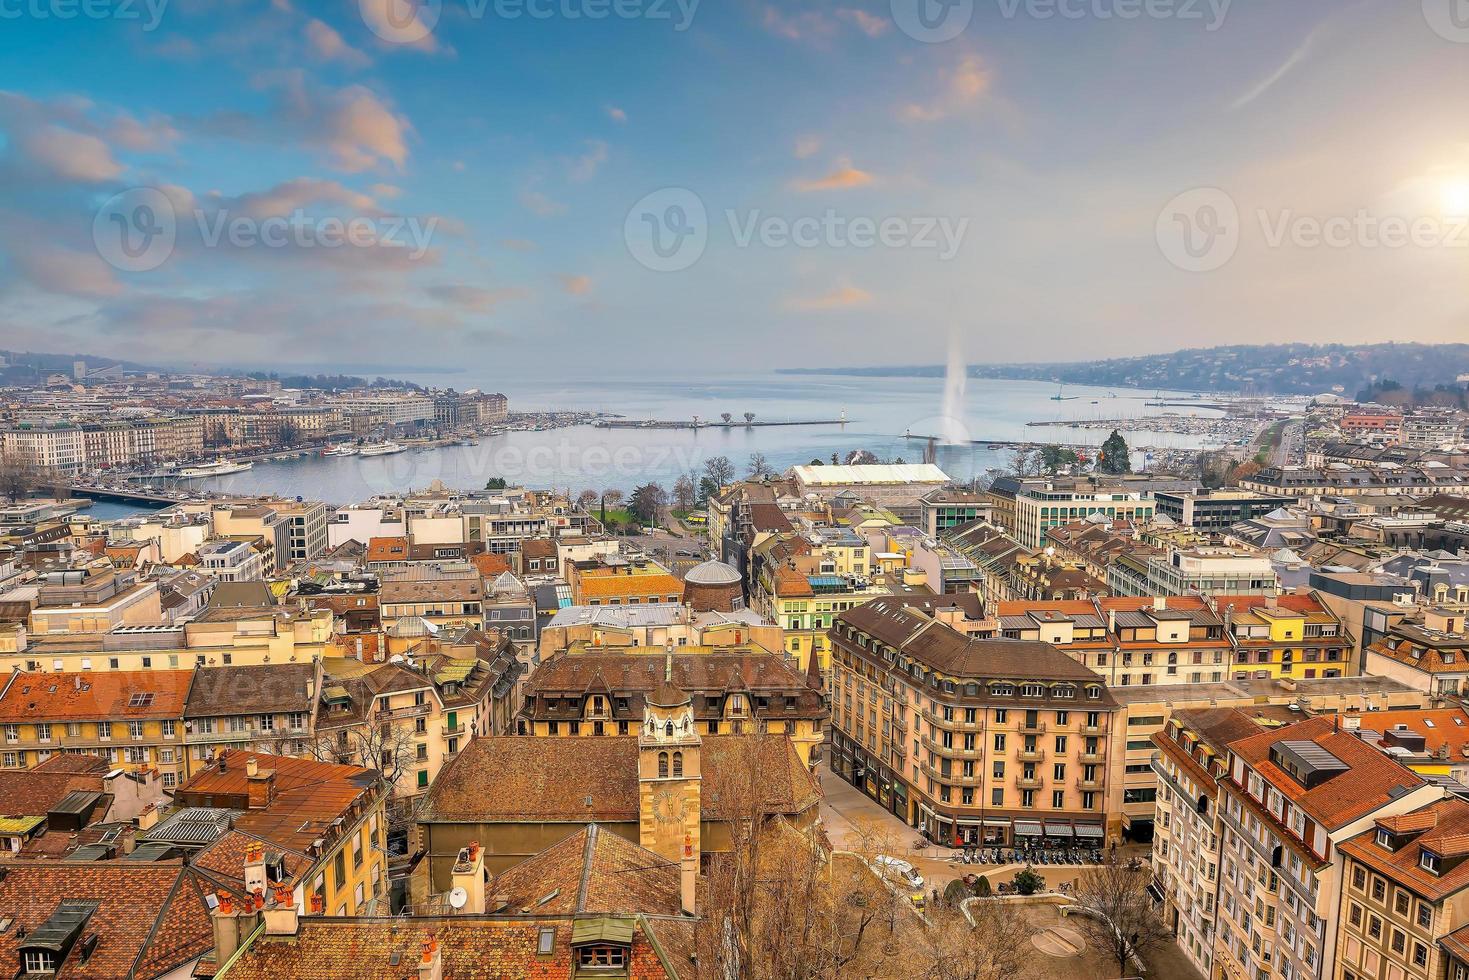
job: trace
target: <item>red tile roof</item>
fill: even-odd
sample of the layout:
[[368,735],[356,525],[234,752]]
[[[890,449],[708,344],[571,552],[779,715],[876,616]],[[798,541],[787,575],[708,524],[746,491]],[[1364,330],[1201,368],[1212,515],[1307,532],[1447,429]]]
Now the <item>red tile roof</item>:
[[137,671],[85,672],[40,674],[16,673],[10,678],[0,698],[0,723],[48,721],[121,721],[151,719],[181,719],[193,675],[191,670],[142,670]]

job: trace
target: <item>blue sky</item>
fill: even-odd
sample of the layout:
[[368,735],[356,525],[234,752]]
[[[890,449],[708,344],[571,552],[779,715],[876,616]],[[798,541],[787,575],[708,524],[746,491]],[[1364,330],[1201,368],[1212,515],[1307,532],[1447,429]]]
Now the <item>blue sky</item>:
[[[620,0],[634,16],[587,19],[600,0],[553,0],[548,16],[508,18],[494,0],[445,0],[429,33],[409,44],[379,26],[404,0],[90,0],[94,16],[67,17],[83,0],[0,0],[0,346],[85,351],[170,364],[508,368],[524,376],[722,367],[940,362],[952,344],[973,361],[1094,358],[1187,346],[1278,340],[1462,340],[1469,332],[1469,117],[1469,33],[1447,18],[1451,0],[1352,3],[1304,0],[956,0],[968,27],[935,44],[904,33],[912,1],[703,0],[680,31],[690,1]],[[673,219],[668,203],[693,200],[703,251],[677,254],[671,270],[649,269],[637,229]],[[142,201],[172,217],[172,246],[145,269],[119,262],[114,243]],[[1208,236],[1221,192],[1226,230],[1180,258],[1170,227]],[[1411,244],[1382,244],[1382,220],[1419,223]],[[359,224],[363,238],[330,249],[331,219]],[[272,218],[303,230],[278,246],[258,240]],[[1311,235],[1335,221],[1340,241]],[[210,236],[238,221],[242,238]]]

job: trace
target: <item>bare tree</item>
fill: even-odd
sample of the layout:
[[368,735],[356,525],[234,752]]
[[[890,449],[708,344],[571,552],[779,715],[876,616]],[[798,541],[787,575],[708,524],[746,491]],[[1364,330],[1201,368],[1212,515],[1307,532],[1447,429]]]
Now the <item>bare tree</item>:
[[19,499],[37,491],[47,482],[48,474],[40,465],[27,457],[14,453],[7,453],[0,457],[0,493],[13,499]]
[[1129,974],[1128,963],[1132,955],[1139,956],[1170,941],[1172,935],[1147,890],[1153,876],[1147,863],[1131,861],[1123,862],[1113,854],[1105,864],[1086,868],[1075,882],[1073,896],[1090,913],[1073,916],[1097,947],[1107,952],[1116,963],[1122,975]]
[[589,513],[598,502],[599,496],[596,491],[589,489],[583,491],[577,496],[576,501],[577,508],[584,512]]
[[410,797],[417,768],[417,737],[410,723],[395,723],[391,721],[365,719],[355,724],[316,732],[305,737],[280,737],[276,746],[267,750],[274,754],[291,755],[336,764],[378,770],[391,792],[389,815],[390,831],[406,832],[412,826],[414,801]]
[[751,412],[745,412],[744,417],[746,424],[749,425],[753,422],[756,417],[755,413]]
[[732,419],[732,414],[727,412],[721,414],[721,418],[723,423],[727,425],[731,423]]
[[752,478],[759,478],[768,474],[771,472],[771,467],[766,457],[761,452],[757,451],[750,454],[748,465],[748,475]]
[[704,466],[705,473],[717,489],[721,489],[733,481],[735,473],[734,465],[727,457],[721,455],[706,460]]
[[1019,911],[1002,899],[972,903],[969,914],[974,924],[958,909],[929,911],[930,927],[924,930],[911,975],[926,980],[1009,980],[1020,975],[1030,931]]
[[687,511],[693,508],[696,502],[696,485],[689,475],[685,474],[679,476],[674,484],[672,494],[675,506],[681,510]]

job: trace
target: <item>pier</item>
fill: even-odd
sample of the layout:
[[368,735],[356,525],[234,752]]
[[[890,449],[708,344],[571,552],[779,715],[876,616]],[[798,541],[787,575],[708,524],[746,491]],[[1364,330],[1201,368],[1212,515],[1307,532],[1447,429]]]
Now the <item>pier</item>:
[[696,418],[688,421],[674,420],[603,419],[594,423],[595,427],[608,428],[654,429],[679,429],[696,430],[709,428],[716,429],[805,426],[836,426],[845,425],[848,420],[844,417],[839,419],[822,420],[768,421],[755,420],[749,421],[711,421]]

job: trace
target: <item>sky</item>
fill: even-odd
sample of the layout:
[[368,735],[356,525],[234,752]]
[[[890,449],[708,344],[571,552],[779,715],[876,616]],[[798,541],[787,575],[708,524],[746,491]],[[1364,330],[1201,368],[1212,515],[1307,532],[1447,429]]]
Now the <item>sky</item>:
[[1230,343],[1464,341],[1469,331],[1469,6],[1462,0],[780,0],[0,0],[0,347],[122,357],[153,364],[500,374],[524,378],[810,366],[942,363],[952,349],[969,362],[1080,360]]

